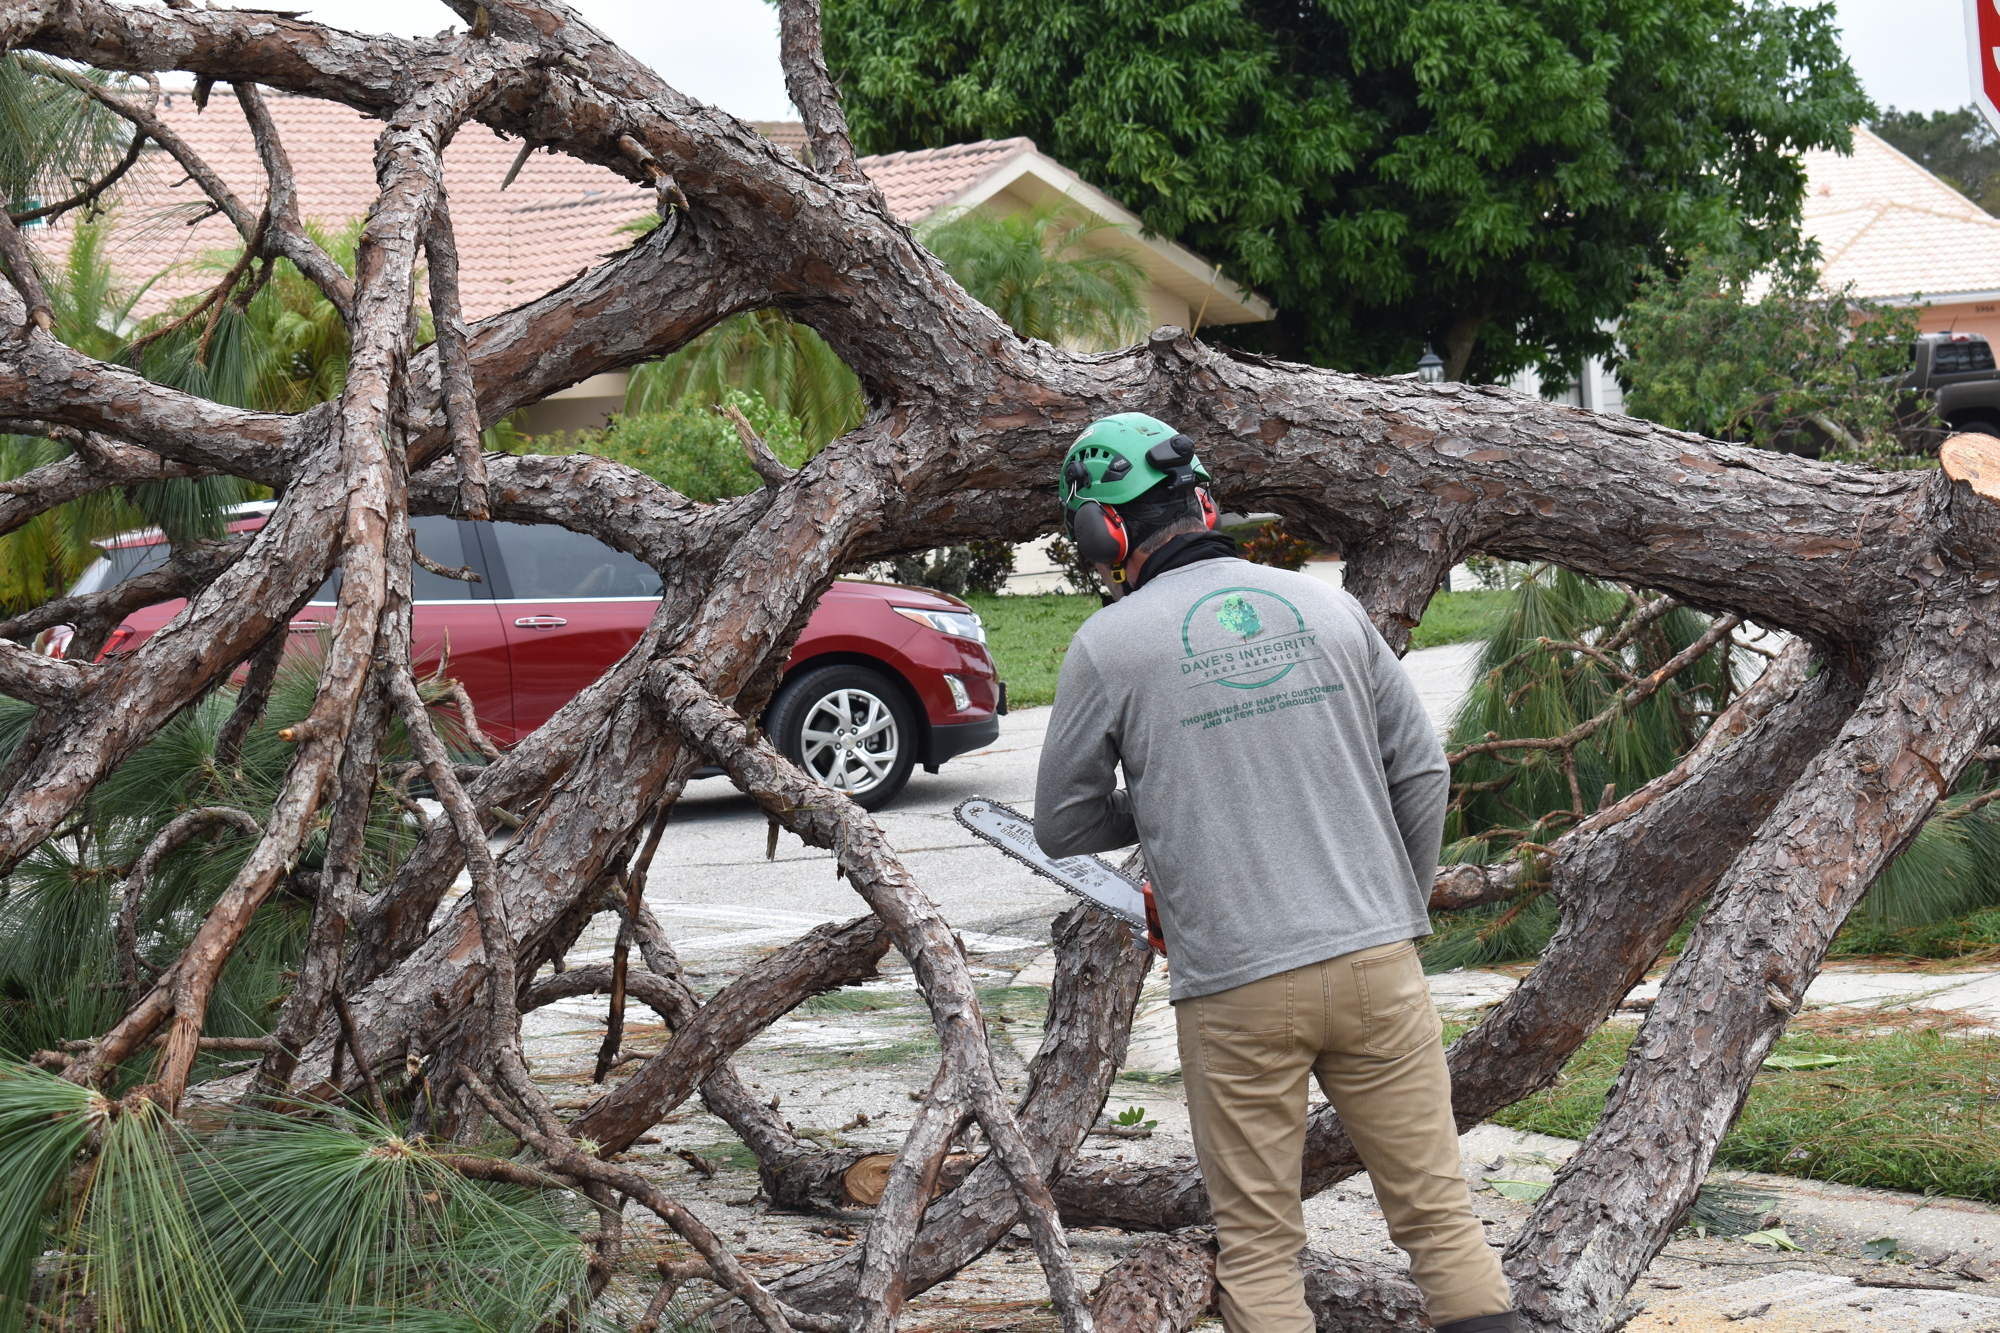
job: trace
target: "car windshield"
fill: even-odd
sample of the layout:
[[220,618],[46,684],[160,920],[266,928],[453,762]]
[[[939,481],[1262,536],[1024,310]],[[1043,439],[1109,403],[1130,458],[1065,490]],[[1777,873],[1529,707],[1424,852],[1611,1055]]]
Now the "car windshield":
[[158,568],[168,560],[172,549],[165,541],[105,548],[101,558],[88,567],[70,590],[73,596],[105,591],[139,574]]
[[487,530],[497,541],[514,599],[557,600],[599,598],[656,598],[662,596],[662,584],[657,572],[640,560],[608,546],[591,537],[558,526],[494,523]]

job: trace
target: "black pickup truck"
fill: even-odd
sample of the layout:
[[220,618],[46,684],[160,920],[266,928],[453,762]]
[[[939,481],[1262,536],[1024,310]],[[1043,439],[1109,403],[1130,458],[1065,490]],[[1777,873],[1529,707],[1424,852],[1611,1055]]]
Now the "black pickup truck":
[[1911,347],[1911,365],[1901,387],[1907,392],[1922,398],[1948,429],[1946,433],[1976,432],[2000,436],[2000,373],[1991,344],[1983,334],[1946,332],[1920,334]]

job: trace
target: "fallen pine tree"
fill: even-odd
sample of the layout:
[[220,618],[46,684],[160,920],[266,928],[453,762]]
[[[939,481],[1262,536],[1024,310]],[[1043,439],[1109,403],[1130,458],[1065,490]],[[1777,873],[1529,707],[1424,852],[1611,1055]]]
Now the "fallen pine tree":
[[[272,488],[278,503],[256,537],[174,567],[187,609],[132,653],[94,660],[119,614],[116,589],[64,609],[81,632],[64,660],[0,643],[0,691],[37,710],[0,775],[0,869],[12,870],[61,831],[116,768],[246,663],[274,661],[291,616],[338,566],[340,595],[311,709],[284,730],[290,761],[249,853],[179,953],[85,1049],[56,1055],[65,1087],[21,1112],[81,1156],[160,1128],[185,1109],[217,981],[310,839],[325,838],[306,955],[260,1068],[225,1092],[267,1115],[305,1117],[333,1097],[406,1119],[439,1169],[493,1185],[563,1195],[596,1258],[561,1299],[587,1306],[620,1258],[624,1199],[681,1234],[697,1258],[661,1274],[663,1294],[700,1275],[733,1299],[712,1312],[723,1326],[890,1329],[904,1304],[1025,1223],[1066,1329],[1091,1327],[1063,1222],[1174,1232],[1114,1270],[1093,1303],[1102,1328],[1188,1328],[1208,1299],[1205,1197],[1193,1168],[1075,1164],[1119,1061],[1145,957],[1111,922],[1076,912],[1061,926],[1055,1008],[1030,1094],[1011,1105],[994,1075],[976,995],[949,925],[867,815],[786,762],[752,726],[807,615],[838,571],[925,547],[1033,538],[1051,524],[1054,468],[1081,425],[1110,411],[1148,410],[1193,436],[1228,508],[1282,514],[1288,530],[1345,552],[1349,585],[1399,652],[1446,572],[1469,553],[1560,564],[1718,617],[1788,630],[1796,640],[1671,772],[1580,820],[1547,847],[1546,877],[1563,922],[1531,977],[1451,1050],[1456,1111],[1467,1126],[1545,1085],[1704,902],[1594,1131],[1506,1251],[1519,1302],[1537,1327],[1591,1333],[1620,1317],[1629,1287],[1666,1240],[1845,916],[1947,792],[2000,718],[2000,512],[1969,485],[1964,447],[1938,472],[1883,472],[1756,451],[1478,386],[1364,378],[1210,347],[1171,327],[1122,352],[1084,355],[1019,337],[946,277],[858,169],[807,0],[781,6],[785,75],[813,146],[808,167],[733,118],[677,93],[558,3],[457,0],[470,29],[421,40],[357,36],[285,14],[61,0],[3,0],[0,45],[96,100],[168,152],[242,234],[247,263],[292,262],[341,314],[353,351],[338,399],[292,415],[241,410],[164,387],[50,338],[51,310],[14,221],[0,222],[0,415],[71,450],[0,494],[0,530],[80,496],[168,476],[232,476]],[[774,1193],[824,1199],[856,1164],[800,1142],[742,1093],[729,1057],[802,999],[868,971],[890,944],[911,961],[943,1046],[935,1081],[886,1174],[865,1244],[835,1263],[760,1283],[682,1203],[611,1156],[697,1094],[756,1150]],[[536,733],[476,772],[457,769],[410,667],[412,513],[564,525],[647,561],[666,591],[640,643]],[[735,312],[775,308],[816,330],[857,373],[870,405],[862,423],[795,472],[745,431],[759,492],[699,505],[608,459],[484,455],[479,430],[587,376],[659,358]],[[832,852],[868,915],[798,940],[700,1003],[642,910],[645,866],[685,780],[716,763],[784,829]],[[653,187],[662,225],[554,292],[470,326],[461,318],[442,146],[475,129],[578,157]],[[377,192],[351,279],[306,231],[261,87],[334,101],[380,119]],[[677,1036],[598,1100],[566,1119],[529,1076],[519,1043],[524,1008],[598,986],[660,1009]],[[78,66],[114,74],[182,71],[233,94],[267,170],[267,198],[253,210],[153,114],[141,85],[86,77]],[[381,881],[363,880],[364,837],[390,735],[402,734],[445,811]],[[1420,1327],[1421,1311],[1399,1270],[1306,1256],[1322,1328]],[[643,961],[567,982],[537,977],[601,911],[622,913]],[[1322,1108],[1308,1131],[1308,1194],[1360,1169],[1337,1118]],[[522,1149],[514,1156],[445,1151],[491,1116]],[[144,1086],[116,1104],[95,1091],[158,1049]],[[970,1123],[987,1149],[961,1180],[947,1164]],[[8,1271],[16,1303],[40,1292],[31,1246]],[[522,824],[503,853],[487,850],[496,809]],[[437,341],[416,346],[418,301],[428,300]],[[260,711],[254,668],[235,706]],[[461,870],[473,892],[443,906]]]

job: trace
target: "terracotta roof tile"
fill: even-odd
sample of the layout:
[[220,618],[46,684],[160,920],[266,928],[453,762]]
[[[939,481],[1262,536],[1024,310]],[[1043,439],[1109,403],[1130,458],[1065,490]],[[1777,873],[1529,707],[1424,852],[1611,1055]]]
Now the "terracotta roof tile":
[[[563,155],[532,153],[507,191],[499,188],[520,146],[471,123],[463,127],[445,151],[445,181],[461,256],[463,304],[470,320],[492,315],[558,287],[632,241],[620,228],[651,211],[652,195],[606,169]],[[234,250],[239,240],[227,220],[215,215],[187,225],[205,209],[205,197],[156,146],[116,193],[117,214],[107,245],[109,261],[124,281],[135,284],[161,273],[134,308],[141,319],[212,285],[219,275],[205,257]],[[302,216],[334,231],[363,216],[375,198],[374,146],[381,124],[332,101],[266,92],[266,97],[295,170]],[[1011,159],[1036,149],[1031,139],[1021,137],[862,158],[861,165],[880,187],[892,211],[905,222],[915,222],[957,199]],[[226,89],[219,89],[202,112],[185,91],[166,95],[160,113],[254,210],[262,204],[265,177],[241,110]],[[806,141],[800,122],[757,122],[758,130],[786,149],[803,153]],[[67,222],[42,235],[50,248],[64,244]]]
[[912,223],[949,204],[1010,159],[1023,153],[1036,151],[1034,142],[1026,136],[860,158],[859,164],[881,190],[891,210],[901,220]]
[[[520,147],[477,125],[465,125],[445,151],[445,180],[462,261],[462,299],[469,319],[492,315],[564,283],[631,241],[618,227],[651,211],[652,195],[606,169],[562,155],[532,154],[507,192],[498,188]],[[128,283],[176,266],[148,290],[134,312],[141,317],[156,312],[178,297],[206,289],[218,276],[198,266],[205,253],[231,250],[239,242],[232,226],[217,216],[186,227],[186,215],[197,212],[205,199],[164,152],[154,149],[118,193],[118,221],[107,244],[112,265]],[[376,194],[372,155],[381,124],[329,100],[265,94],[297,177],[302,216],[335,230],[366,213]],[[265,178],[240,108],[226,90],[219,89],[201,113],[184,91],[164,98],[160,113],[254,210],[261,205]]]
[[1803,154],[1809,185],[1803,213],[1803,231],[1820,242],[1824,280],[1834,288],[1851,282],[1862,297],[1893,299],[2000,290],[2000,222],[1866,128],[1856,127],[1852,157],[1822,151]]

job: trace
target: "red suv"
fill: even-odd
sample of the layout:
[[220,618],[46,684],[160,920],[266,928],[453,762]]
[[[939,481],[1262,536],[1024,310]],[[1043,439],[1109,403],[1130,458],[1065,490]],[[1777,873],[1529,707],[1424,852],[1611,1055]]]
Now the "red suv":
[[[786,755],[871,810],[895,797],[918,762],[931,772],[948,759],[994,741],[1006,703],[978,616],[958,599],[914,586],[840,580],[822,598],[797,643],[763,720],[764,729]],[[482,576],[479,584],[447,579],[419,567],[413,570],[415,653],[420,667],[432,667],[448,652],[451,674],[467,686],[483,726],[504,746],[532,732],[627,651],[646,627],[661,596],[661,579],[651,567],[586,535],[558,527],[420,517],[411,520],[420,551],[444,567],[469,566]],[[164,562],[169,549],[157,531],[103,541],[104,557],[84,572],[72,592],[97,592]],[[185,604],[177,599],[135,613],[109,638],[105,654],[128,651],[167,623]],[[337,573],[290,625],[294,635],[317,635],[332,620]],[[242,532],[261,526],[270,504],[244,505],[229,527]],[[60,654],[69,636],[59,632],[48,639],[48,650]]]

